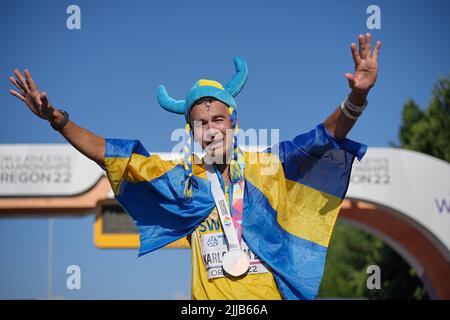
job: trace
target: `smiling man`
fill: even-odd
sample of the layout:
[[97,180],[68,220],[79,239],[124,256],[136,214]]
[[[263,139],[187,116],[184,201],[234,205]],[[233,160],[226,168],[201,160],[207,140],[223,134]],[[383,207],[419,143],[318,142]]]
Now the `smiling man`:
[[[239,146],[236,96],[244,86],[248,75],[247,65],[243,59],[235,57],[236,74],[224,85],[214,80],[201,79],[195,83],[184,100],[174,100],[161,85],[157,97],[160,106],[173,113],[185,115],[186,142],[183,161],[164,161],[156,155],[150,155],[138,140],[104,139],[76,125],[64,110],[56,110],[47,99],[46,93],[39,91],[29,71],[25,69],[25,77],[17,70],[10,80],[18,89],[10,93],[22,100],[38,116],[46,120],[78,150],[105,169],[116,198],[137,224],[140,235],[140,257],[188,235],[192,250],[192,299],[314,299],[317,295],[323,273],[327,248],[340,207],[348,188],[352,164],[355,158],[362,159],[367,146],[345,138],[367,105],[367,95],[375,83],[378,71],[377,59],[381,44],[377,42],[372,53],[370,34],[359,35],[359,51],[353,42],[351,48],[356,72],[346,74],[351,90],[350,94],[330,116],[310,131],[260,152],[246,152]],[[202,160],[192,154],[193,139],[199,142],[206,154]]]

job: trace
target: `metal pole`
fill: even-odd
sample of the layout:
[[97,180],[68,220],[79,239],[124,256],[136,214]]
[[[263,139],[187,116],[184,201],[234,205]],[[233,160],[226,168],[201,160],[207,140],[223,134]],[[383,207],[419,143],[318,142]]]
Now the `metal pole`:
[[52,299],[53,272],[53,238],[54,220],[53,218],[49,218],[48,233],[48,299]]

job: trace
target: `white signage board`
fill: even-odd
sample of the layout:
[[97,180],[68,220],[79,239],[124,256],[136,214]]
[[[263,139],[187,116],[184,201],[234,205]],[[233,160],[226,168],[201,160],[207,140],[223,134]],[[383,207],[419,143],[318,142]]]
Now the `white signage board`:
[[[0,144],[0,197],[66,196],[72,196],[85,192],[94,186],[101,177],[105,175],[104,170],[94,162],[83,155],[69,144]],[[174,157],[169,153],[156,153],[163,159],[168,159]]]
[[84,156],[69,144],[2,144],[0,147],[0,196],[68,196],[82,193],[93,187],[100,178],[104,175],[104,171],[94,162]]
[[405,215],[429,231],[441,241],[450,253],[450,164],[446,162],[422,153],[396,148],[369,148],[361,162],[355,160],[353,166],[350,186],[348,190],[347,197],[366,201],[387,207]]

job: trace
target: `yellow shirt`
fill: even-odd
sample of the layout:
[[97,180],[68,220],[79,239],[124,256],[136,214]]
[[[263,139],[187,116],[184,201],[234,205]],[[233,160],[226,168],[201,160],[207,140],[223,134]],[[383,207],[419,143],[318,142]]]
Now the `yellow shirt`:
[[[220,300],[258,300],[262,299],[273,300],[280,300],[282,297],[279,292],[274,278],[268,266],[264,264],[268,271],[261,273],[257,273],[245,274],[239,277],[222,276],[208,279],[208,273],[205,265],[208,259],[217,259],[214,256],[207,258],[202,251],[202,237],[206,237],[203,240],[204,243],[207,236],[209,240],[214,240],[214,245],[225,239],[219,216],[215,207],[214,209],[205,221],[197,227],[190,237],[190,241],[192,250],[192,281],[191,298],[194,300],[203,300],[207,299]],[[221,270],[216,270],[214,272],[221,272]],[[252,258],[255,254],[250,253]],[[256,268],[254,265],[249,268]],[[226,196],[228,201],[228,192]]]

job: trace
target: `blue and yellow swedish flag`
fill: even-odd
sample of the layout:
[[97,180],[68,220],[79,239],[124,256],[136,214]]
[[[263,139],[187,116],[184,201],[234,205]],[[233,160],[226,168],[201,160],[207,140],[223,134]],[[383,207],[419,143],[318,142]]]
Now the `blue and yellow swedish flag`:
[[[280,292],[285,299],[313,299],[317,296],[324,269],[327,248],[340,207],[348,189],[352,165],[355,157],[361,160],[367,150],[367,146],[348,139],[336,140],[322,123],[310,131],[299,135],[291,141],[285,141],[262,152],[245,152],[245,185],[243,219],[243,237],[250,249],[270,267]],[[155,250],[192,233],[200,223],[207,218],[215,206],[214,200],[203,164],[193,165],[193,195],[191,199],[183,198],[184,184],[184,165],[176,161],[165,161],[156,155],[150,155],[138,140],[106,139],[106,172],[117,200],[135,221],[140,233],[140,256]]]

